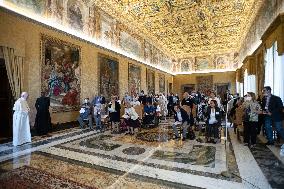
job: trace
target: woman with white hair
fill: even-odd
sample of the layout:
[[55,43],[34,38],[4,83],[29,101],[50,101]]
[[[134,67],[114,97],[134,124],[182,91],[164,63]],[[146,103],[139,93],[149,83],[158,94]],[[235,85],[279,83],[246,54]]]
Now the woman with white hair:
[[25,143],[31,142],[31,137],[29,119],[29,114],[30,109],[27,102],[28,94],[27,92],[23,92],[21,95],[21,96],[15,103],[13,108],[14,112],[13,117],[13,146],[16,146],[21,145]]

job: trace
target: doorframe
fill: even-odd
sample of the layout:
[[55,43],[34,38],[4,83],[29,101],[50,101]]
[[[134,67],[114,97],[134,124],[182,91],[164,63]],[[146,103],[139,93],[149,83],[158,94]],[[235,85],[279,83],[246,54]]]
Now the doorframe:
[[[10,135],[8,136],[0,136],[6,139],[2,141],[0,139],[0,143],[4,142],[8,142],[5,140],[10,140],[13,136],[13,106],[15,102],[14,97],[13,99],[12,91],[10,87],[9,79],[8,78],[8,74],[7,76],[9,88],[11,90],[8,90],[8,100],[9,104],[8,105],[8,110],[6,111],[10,111],[9,117],[10,117],[8,121],[8,127],[9,127],[7,131],[7,135]],[[7,69],[5,64],[5,60],[4,59],[0,57],[0,67],[1,67],[5,68],[6,72],[7,75]]]
[[196,91],[196,84],[185,84],[181,85],[181,89],[180,89],[182,94],[183,93],[185,92],[184,89],[186,87],[192,87],[194,91],[195,89]]
[[217,88],[218,86],[222,86],[227,85],[227,87],[228,85],[227,90],[229,90],[231,89],[231,83],[229,82],[227,83],[214,83],[214,89],[217,93]]

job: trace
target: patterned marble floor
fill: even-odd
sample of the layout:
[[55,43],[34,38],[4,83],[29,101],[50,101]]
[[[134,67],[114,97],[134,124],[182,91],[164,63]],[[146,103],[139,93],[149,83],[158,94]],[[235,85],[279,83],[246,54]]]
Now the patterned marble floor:
[[[239,142],[230,128],[228,141],[217,144],[203,143],[204,139],[202,133],[196,133],[198,140],[172,140],[173,133],[170,126],[173,120],[162,121],[158,128],[150,129],[143,129],[135,135],[113,134],[109,131],[102,133],[87,130],[73,129],[63,132],[53,133],[51,137],[34,138],[32,143],[15,148],[9,143],[0,145],[0,188],[126,188],[205,188],[228,188],[232,189],[247,188],[283,188],[283,163],[277,159],[269,149],[262,145],[252,151]],[[272,170],[267,167],[273,165],[261,160],[266,154],[270,156],[270,160],[277,163]]]

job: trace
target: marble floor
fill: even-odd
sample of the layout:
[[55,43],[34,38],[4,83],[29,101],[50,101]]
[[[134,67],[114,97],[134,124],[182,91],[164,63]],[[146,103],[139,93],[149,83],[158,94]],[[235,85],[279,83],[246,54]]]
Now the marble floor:
[[132,189],[137,188],[190,188],[195,189],[199,188],[234,189],[251,188],[255,189],[284,188],[284,167],[283,162],[272,149],[264,145],[261,140],[255,149],[250,149],[242,144],[230,128],[227,142],[224,136],[219,144],[204,143],[204,134],[196,131],[196,139],[184,141],[172,139],[173,133],[171,127],[172,120],[162,121],[158,128],[150,129],[143,129],[134,135],[112,134],[109,130],[103,133],[75,128],[55,133],[45,137],[34,137],[32,143],[13,148],[12,143],[0,144],[0,188],[108,188],[127,188]]

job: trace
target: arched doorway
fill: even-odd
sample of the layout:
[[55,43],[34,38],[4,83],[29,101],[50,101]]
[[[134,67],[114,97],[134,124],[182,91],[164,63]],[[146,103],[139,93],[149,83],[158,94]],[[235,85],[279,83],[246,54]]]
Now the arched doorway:
[[12,137],[12,118],[13,114],[12,110],[14,102],[12,95],[12,92],[10,87],[6,69],[5,64],[5,60],[1,58],[0,59],[0,76],[1,74],[0,81],[0,129],[0,143],[4,141],[6,141]]

